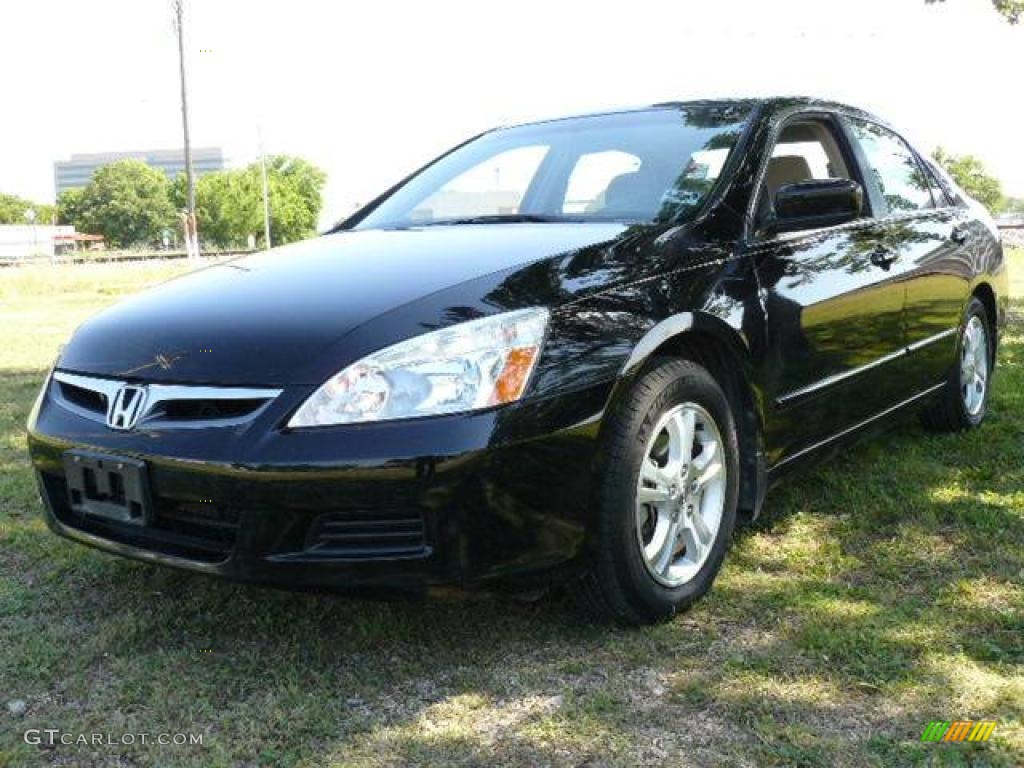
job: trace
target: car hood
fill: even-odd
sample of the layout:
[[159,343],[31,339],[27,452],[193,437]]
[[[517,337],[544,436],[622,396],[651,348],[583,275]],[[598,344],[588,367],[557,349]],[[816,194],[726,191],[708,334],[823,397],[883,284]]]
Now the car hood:
[[[348,231],[329,235],[209,267],[168,282],[116,304],[83,324],[66,346],[58,364],[61,369],[108,376],[166,382],[232,385],[255,384],[271,385],[308,384],[323,373],[317,358],[356,328],[381,315],[447,289],[493,274],[517,270],[537,261],[574,252],[614,240],[626,227],[615,223],[550,223],[546,224],[491,224],[423,227],[404,230]],[[473,304],[475,297],[463,297],[459,304]]]

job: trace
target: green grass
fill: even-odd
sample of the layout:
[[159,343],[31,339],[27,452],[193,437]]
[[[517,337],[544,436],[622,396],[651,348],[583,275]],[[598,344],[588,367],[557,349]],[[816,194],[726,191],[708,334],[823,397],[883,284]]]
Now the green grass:
[[[913,424],[853,450],[771,493],[759,523],[741,532],[711,596],[673,623],[633,632],[592,626],[551,598],[529,606],[491,600],[377,604],[234,585],[113,558],[51,536],[43,526],[24,448],[24,422],[45,369],[72,328],[117,295],[186,269],[184,264],[95,266],[0,271],[0,760],[0,765],[248,766],[253,765],[558,765],[1013,766],[1024,756],[1024,317],[1024,252],[1015,253],[1014,322],[1003,349],[990,420],[976,433],[948,436],[926,434]],[[200,732],[204,746],[61,747],[46,751],[22,742],[26,728],[57,728],[74,733]],[[930,719],[998,719],[992,741],[984,744],[920,744],[919,736]],[[25,715],[11,716],[3,705],[16,698],[28,702]]]

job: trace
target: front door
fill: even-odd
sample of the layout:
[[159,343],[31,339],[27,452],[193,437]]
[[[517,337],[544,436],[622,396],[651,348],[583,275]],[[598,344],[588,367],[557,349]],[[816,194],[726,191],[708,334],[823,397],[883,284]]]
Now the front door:
[[[892,372],[906,346],[902,318],[906,275],[911,267],[900,250],[889,248],[884,233],[868,209],[862,219],[836,227],[779,235],[751,245],[765,314],[764,365],[761,385],[766,401],[765,443],[770,467],[870,418],[901,398],[904,384]],[[849,178],[864,184],[846,138],[831,119],[797,117],[782,128],[764,174],[759,209],[765,211],[779,186],[810,179]]]

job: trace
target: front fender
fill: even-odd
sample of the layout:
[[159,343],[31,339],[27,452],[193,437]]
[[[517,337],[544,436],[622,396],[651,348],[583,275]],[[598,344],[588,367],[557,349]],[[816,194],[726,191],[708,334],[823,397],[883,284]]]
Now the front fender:
[[662,356],[682,356],[702,364],[721,385],[732,406],[736,422],[741,453],[740,510],[746,520],[754,519],[760,511],[767,488],[767,478],[762,437],[764,420],[763,398],[754,384],[752,353],[747,339],[723,319],[705,312],[682,312],[659,321],[642,336],[625,362],[608,399],[604,413],[611,413],[624,398],[651,361]]

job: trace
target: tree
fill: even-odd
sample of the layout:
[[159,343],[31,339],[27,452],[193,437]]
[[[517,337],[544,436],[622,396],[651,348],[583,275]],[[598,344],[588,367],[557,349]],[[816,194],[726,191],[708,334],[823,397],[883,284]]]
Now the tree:
[[[1001,14],[1010,24],[1016,24],[1024,14],[1024,0],[991,0],[992,4],[997,12]],[[927,3],[945,2],[945,0],[924,0]]]
[[263,232],[263,212],[259,179],[247,169],[216,172],[199,178],[196,190],[199,231],[202,239],[223,248],[243,246],[249,236]]
[[49,225],[52,221],[55,214],[55,206],[47,204],[39,204],[15,195],[0,193],[0,224],[19,225],[27,224],[26,212],[30,210],[35,211],[35,222],[44,225]]
[[73,188],[62,191],[58,196],[56,207],[58,224],[73,225],[78,231],[87,231],[85,227],[82,212],[82,202],[84,194],[84,188]]
[[[274,244],[283,244],[306,238],[315,234],[320,211],[322,207],[322,190],[327,178],[325,172],[302,158],[284,155],[278,155],[266,158],[270,190],[271,212],[271,234]],[[260,173],[259,163],[255,163],[248,168],[257,178]]]
[[187,206],[187,181],[185,173],[180,173],[175,176],[170,185],[169,193],[173,208],[177,212],[183,212]]
[[[221,171],[205,175],[196,183],[197,213],[200,236],[204,241],[223,248],[243,246],[251,234],[262,242],[264,230],[263,222],[262,175],[261,165],[257,162],[241,169]],[[322,204],[322,190],[327,175],[319,168],[299,157],[280,155],[266,158],[270,196],[272,241],[277,246],[314,235]],[[172,197],[183,199],[183,181],[180,175],[172,186]]]
[[984,205],[993,214],[1000,212],[1003,207],[1003,196],[1000,182],[997,178],[989,174],[980,160],[972,155],[957,156],[946,153],[940,146],[933,151],[932,156],[950,175],[967,194]]
[[174,225],[176,218],[170,195],[170,185],[164,174],[137,160],[123,160],[99,168],[79,197],[64,198],[64,210],[75,218],[75,226],[85,231],[102,235],[108,244],[118,248],[158,241],[163,229]]
[[1020,0],[993,0],[993,4],[997,10],[1008,19],[1011,24],[1016,24],[1024,13],[1024,3]]

